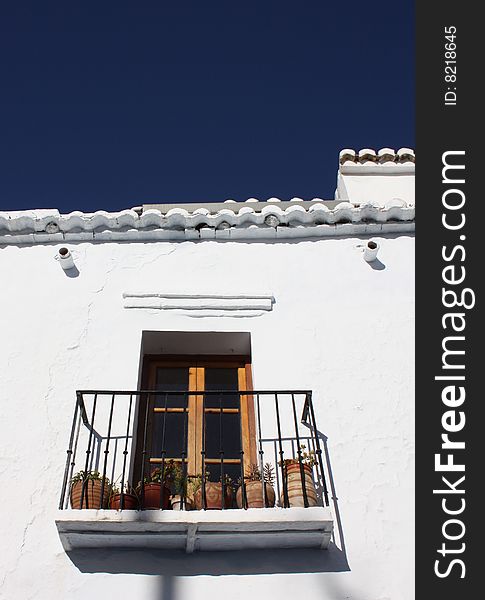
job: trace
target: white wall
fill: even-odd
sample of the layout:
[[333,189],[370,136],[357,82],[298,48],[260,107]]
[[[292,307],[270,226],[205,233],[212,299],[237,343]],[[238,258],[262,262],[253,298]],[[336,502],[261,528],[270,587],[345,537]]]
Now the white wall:
[[[68,278],[54,259],[57,246],[4,247],[0,251],[2,345],[0,349],[0,446],[2,555],[0,559],[0,599],[103,598],[107,597],[176,600],[226,596],[237,598],[277,596],[286,600],[304,592],[308,600],[408,600],[413,597],[413,496],[414,242],[413,237],[375,238],[381,244],[379,268],[362,260],[363,239],[348,238],[288,243],[114,243],[70,245],[80,276]],[[107,557],[99,557],[102,573],[91,573],[93,565],[74,564],[61,547],[54,521],[56,516],[76,389],[136,389],[138,383],[141,331],[250,331],[255,387],[261,389],[313,389],[319,428],[327,437],[349,570],[344,570],[345,558],[337,526],[336,547],[317,554],[305,573],[304,554],[270,554],[257,575],[180,575],[180,564],[173,568],[139,552],[118,575]],[[272,311],[255,317],[196,317],[171,311],[123,308],[123,291],[241,294],[273,294],[276,301]],[[214,573],[214,557],[186,557],[187,573]],[[223,573],[231,573],[231,556],[217,557]],[[233,573],[245,572],[236,565]]]

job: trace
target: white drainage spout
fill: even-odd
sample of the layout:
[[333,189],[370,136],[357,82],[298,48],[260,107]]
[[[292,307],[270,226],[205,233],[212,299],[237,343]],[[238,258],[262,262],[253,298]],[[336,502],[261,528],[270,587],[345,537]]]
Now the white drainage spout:
[[72,256],[68,248],[64,247],[59,249],[57,258],[63,270],[68,270],[74,267],[74,261]]
[[375,241],[369,240],[371,241],[368,241],[365,247],[364,254],[364,260],[367,262],[372,262],[376,260],[377,259],[377,255],[380,247]]

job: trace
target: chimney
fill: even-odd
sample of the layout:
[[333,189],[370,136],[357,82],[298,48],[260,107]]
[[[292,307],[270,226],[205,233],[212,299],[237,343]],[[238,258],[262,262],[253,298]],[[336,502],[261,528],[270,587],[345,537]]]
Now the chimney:
[[371,204],[382,207],[401,206],[414,206],[415,200],[414,180],[415,172],[415,155],[413,150],[408,148],[401,148],[397,152],[390,148],[383,148],[377,151],[365,148],[357,152],[350,149],[345,149],[340,152],[339,161],[339,169],[337,179],[337,188],[335,192],[335,200],[349,202],[355,206],[366,204]]

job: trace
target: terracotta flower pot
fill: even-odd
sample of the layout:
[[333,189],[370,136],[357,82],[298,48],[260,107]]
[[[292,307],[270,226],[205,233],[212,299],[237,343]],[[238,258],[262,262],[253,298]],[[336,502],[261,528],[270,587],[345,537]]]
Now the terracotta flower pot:
[[117,494],[113,494],[110,498],[109,505],[111,509],[118,510],[122,509],[127,510],[138,510],[139,506],[138,498],[134,494],[126,493],[123,494],[123,500],[120,493]]
[[[289,507],[305,507],[304,501],[302,480],[299,463],[293,463],[285,466],[285,480],[287,488]],[[317,506],[317,497],[311,467],[305,464],[303,466],[305,486],[308,504],[308,506]],[[280,500],[281,506],[285,506],[284,488],[281,493]]]
[[[273,507],[275,504],[275,492],[273,487],[267,483],[264,484],[265,490],[265,499],[263,496],[262,481],[249,481],[245,483],[247,506],[249,508],[258,508]],[[243,499],[242,487],[239,487],[236,496],[236,500],[238,508],[244,508]]]
[[83,481],[77,481],[72,484],[70,493],[71,505],[72,509],[93,509],[106,508],[111,490],[110,486],[106,481],[105,483],[103,493],[103,498],[101,501],[101,496],[102,480],[87,480],[85,483],[83,492]]
[[148,483],[144,485],[144,493],[140,493],[140,497],[141,507],[144,509],[162,509],[166,510],[171,508],[170,501],[170,489],[166,486],[159,483]]
[[[175,495],[171,497],[171,502],[172,510],[184,510],[182,506],[182,499],[180,495]],[[185,498],[185,510],[192,510],[193,506],[192,502],[189,498]]]
[[[222,509],[222,484],[213,482],[205,482],[206,509]],[[202,487],[195,492],[194,497],[195,505],[198,510],[202,510],[204,507],[202,491]],[[232,504],[232,489],[226,485],[224,501],[224,508],[230,508]]]

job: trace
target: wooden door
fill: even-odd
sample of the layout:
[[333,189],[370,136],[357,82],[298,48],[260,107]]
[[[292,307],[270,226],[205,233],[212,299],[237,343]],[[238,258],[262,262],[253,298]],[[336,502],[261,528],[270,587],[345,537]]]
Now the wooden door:
[[[203,462],[213,481],[219,480],[221,470],[234,479],[240,476],[242,459],[246,471],[251,463],[256,463],[256,442],[253,401],[250,394],[231,394],[231,391],[251,391],[251,365],[246,359],[199,357],[149,357],[146,362],[145,377],[145,389],[154,390],[153,394],[141,398],[139,409],[136,459],[134,473],[134,483],[141,478],[142,464],[145,460],[145,474],[166,460],[186,462],[188,475],[201,474]],[[146,453],[142,453],[144,439]]]

